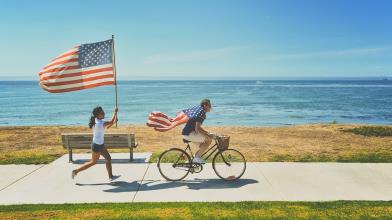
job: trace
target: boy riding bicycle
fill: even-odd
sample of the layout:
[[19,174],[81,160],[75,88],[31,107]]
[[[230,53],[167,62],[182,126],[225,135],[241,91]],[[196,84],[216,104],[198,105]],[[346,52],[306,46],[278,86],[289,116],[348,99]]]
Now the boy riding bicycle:
[[[187,144],[185,149],[175,148],[171,148],[163,152],[159,157],[157,165],[160,173],[167,181],[178,181],[182,180],[190,173],[200,173],[203,169],[203,165],[205,162],[201,157],[207,160],[212,156],[211,164],[214,171],[219,177],[225,180],[232,181],[239,179],[244,173],[246,169],[246,162],[245,158],[238,150],[229,148],[229,136],[225,135],[213,135],[201,127],[206,118],[206,114],[211,111],[211,102],[207,99],[203,99],[200,104],[191,108],[183,110],[172,120],[160,112],[150,113],[148,125],[159,131],[167,131],[178,125],[187,122],[182,131],[184,142]],[[192,152],[190,148],[189,142],[194,142],[200,146],[192,160]],[[165,123],[170,125],[163,126],[158,122],[165,119],[173,124]],[[215,140],[214,145],[210,147],[212,140]]]
[[213,135],[201,127],[202,124],[206,118],[206,113],[211,111],[211,103],[209,99],[203,99],[200,104],[200,106],[196,109],[192,109],[195,111],[200,112],[200,114],[195,114],[195,116],[189,119],[186,124],[182,131],[183,139],[199,144],[199,149],[196,153],[193,162],[203,164],[206,162],[200,157],[203,153],[210,145],[212,143]]

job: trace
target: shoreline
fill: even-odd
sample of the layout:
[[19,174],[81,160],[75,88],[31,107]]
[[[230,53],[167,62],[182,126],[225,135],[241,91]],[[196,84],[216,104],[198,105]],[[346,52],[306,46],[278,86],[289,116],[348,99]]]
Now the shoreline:
[[[256,81],[260,80],[269,81],[333,81],[337,80],[342,81],[385,81],[392,79],[392,75],[387,76],[378,75],[380,76],[370,76],[348,77],[343,77],[339,76],[331,77],[288,77],[228,77],[230,78],[225,77],[221,78],[217,77],[205,78],[191,78],[171,77],[159,78],[155,77],[154,79],[137,77],[138,78],[129,78],[119,79],[118,82],[141,81],[153,81],[151,82],[158,81]],[[0,78],[0,82],[11,82],[15,81],[18,82],[36,82],[36,79],[30,78],[32,79],[24,79],[12,78],[12,76],[3,76],[3,78]]]

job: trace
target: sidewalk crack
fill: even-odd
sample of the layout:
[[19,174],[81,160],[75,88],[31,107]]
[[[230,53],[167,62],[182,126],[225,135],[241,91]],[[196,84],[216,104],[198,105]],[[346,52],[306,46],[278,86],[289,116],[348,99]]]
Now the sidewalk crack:
[[12,182],[4,187],[0,189],[0,191],[2,191],[7,188],[19,181],[23,179],[31,174],[45,166],[47,164],[43,164],[43,165],[35,169],[21,177]]
[[137,194],[139,191],[146,175],[149,168],[151,164],[152,163],[148,163],[148,165],[141,180],[136,192],[133,197],[132,201],[130,202],[134,202],[135,199]]
[[285,197],[282,192],[275,187],[267,177],[267,175],[265,175],[262,168],[258,170],[260,171],[260,172],[266,181],[274,191],[278,193],[282,200],[284,200]]

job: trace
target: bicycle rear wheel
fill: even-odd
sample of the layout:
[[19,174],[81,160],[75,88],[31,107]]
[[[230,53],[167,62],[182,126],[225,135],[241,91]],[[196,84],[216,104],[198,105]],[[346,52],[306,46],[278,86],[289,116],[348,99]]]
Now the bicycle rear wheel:
[[160,173],[166,180],[173,181],[178,181],[184,179],[188,174],[190,170],[191,165],[191,161],[190,157],[184,150],[176,148],[172,148],[160,154],[159,160],[157,165]]
[[219,177],[225,180],[232,181],[239,179],[244,173],[246,169],[246,162],[245,158],[238,150],[232,149],[225,149],[227,150],[220,151],[216,153],[213,159],[212,165],[215,172]]

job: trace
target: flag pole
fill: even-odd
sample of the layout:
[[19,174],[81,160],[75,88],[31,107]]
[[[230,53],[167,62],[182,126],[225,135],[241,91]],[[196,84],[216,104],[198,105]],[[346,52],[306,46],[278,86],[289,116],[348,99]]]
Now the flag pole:
[[[118,105],[118,100],[117,85],[116,72],[115,55],[114,39],[114,35],[112,35],[112,56],[113,68],[115,83],[115,106],[117,109]],[[117,119],[116,121],[116,128],[117,126]]]

